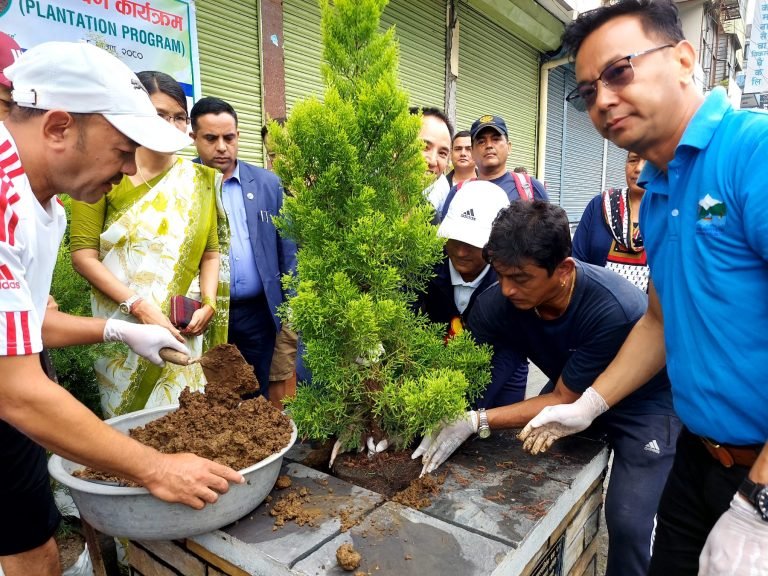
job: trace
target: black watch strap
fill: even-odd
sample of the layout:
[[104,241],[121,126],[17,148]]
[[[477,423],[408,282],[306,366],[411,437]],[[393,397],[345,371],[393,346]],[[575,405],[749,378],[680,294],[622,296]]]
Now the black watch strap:
[[747,477],[743,481],[738,490],[739,494],[749,501],[755,508],[764,520],[768,523],[768,485],[755,483]]

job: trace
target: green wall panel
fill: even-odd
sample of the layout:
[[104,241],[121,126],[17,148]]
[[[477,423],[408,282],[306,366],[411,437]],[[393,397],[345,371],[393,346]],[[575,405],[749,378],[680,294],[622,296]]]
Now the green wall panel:
[[458,5],[459,15],[459,62],[456,99],[456,130],[468,130],[474,120],[485,114],[500,115],[508,126],[511,149],[507,164],[510,169],[520,165],[525,166],[532,175],[535,171],[536,140],[539,81],[539,52],[494,23],[465,3]]
[[258,22],[258,5],[256,0],[198,0],[196,6],[199,54],[202,95],[222,98],[234,107],[238,115],[240,138],[239,158],[262,166],[263,157],[260,133],[262,122],[259,31]]
[[[392,0],[387,6],[382,16],[382,28],[395,24],[400,47],[400,60],[399,77],[403,86],[410,94],[411,105],[444,107],[445,82],[445,32],[446,6],[444,0],[427,0],[416,3],[405,0]],[[283,0],[286,106],[289,111],[298,100],[312,95],[322,99],[324,90],[320,70],[322,51],[320,24],[320,11],[317,0]]]

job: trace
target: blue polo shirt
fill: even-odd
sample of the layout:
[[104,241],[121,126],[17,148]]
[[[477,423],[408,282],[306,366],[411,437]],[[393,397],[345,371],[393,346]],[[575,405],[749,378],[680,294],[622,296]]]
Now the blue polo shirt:
[[653,281],[663,309],[668,374],[671,381],[675,408],[682,422],[693,432],[729,444],[763,444],[768,438],[768,249],[768,114],[753,110],[733,111],[722,88],[711,93],[687,126],[666,174],[648,163],[639,180],[646,191],[641,207],[640,220]]

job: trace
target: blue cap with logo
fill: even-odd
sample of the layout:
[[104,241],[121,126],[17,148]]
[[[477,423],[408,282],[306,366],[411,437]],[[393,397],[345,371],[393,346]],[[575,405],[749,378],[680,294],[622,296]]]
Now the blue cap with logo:
[[498,116],[488,115],[484,115],[477,119],[472,125],[470,131],[472,141],[474,141],[478,133],[482,130],[489,127],[494,129],[500,134],[508,138],[507,128],[504,119]]

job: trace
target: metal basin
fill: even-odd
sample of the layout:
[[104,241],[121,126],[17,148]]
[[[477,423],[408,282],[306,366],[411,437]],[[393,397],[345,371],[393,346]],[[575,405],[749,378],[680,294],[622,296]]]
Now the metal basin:
[[[228,493],[220,495],[216,504],[208,504],[201,510],[195,510],[185,505],[168,503],[155,498],[144,488],[111,486],[85,480],[72,476],[72,472],[84,467],[54,454],[49,460],[49,471],[52,477],[70,489],[71,495],[82,517],[98,530],[108,535],[139,540],[167,540],[184,538],[209,532],[229,524],[248,514],[260,504],[271,490],[279,474],[284,455],[296,441],[297,431],[295,424],[291,421],[293,431],[289,444],[279,452],[247,468],[240,470],[247,482],[240,485],[230,484]],[[178,404],[134,412],[107,420],[108,424],[125,433],[131,429],[145,424],[177,409]]]

